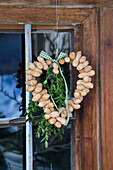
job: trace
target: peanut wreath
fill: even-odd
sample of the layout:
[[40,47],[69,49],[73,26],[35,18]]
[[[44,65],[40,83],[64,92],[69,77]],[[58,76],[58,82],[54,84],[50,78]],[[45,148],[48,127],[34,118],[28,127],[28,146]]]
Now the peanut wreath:
[[[30,68],[24,72],[27,74],[26,79],[27,79],[26,84],[28,85],[27,90],[28,92],[32,92],[32,101],[36,102],[38,101],[39,102],[38,106],[43,108],[45,115],[44,114],[45,120],[46,118],[51,125],[55,124],[54,125],[58,128],[61,128],[62,125],[67,125],[69,121],[69,117],[72,117],[72,113],[74,109],[80,109],[80,104],[83,100],[83,97],[86,96],[93,87],[93,83],[91,83],[91,77],[95,75],[95,71],[91,69],[93,68],[92,67],[86,59],[86,57],[82,55],[81,51],[78,51],[75,55],[75,52],[71,52],[68,57],[65,53],[61,52],[57,59],[53,59],[45,52],[43,50],[37,58],[37,61],[31,62],[28,63],[28,68]],[[47,90],[43,88],[43,84],[37,81],[36,78],[41,76],[43,72],[42,70],[47,70],[50,68],[48,67],[53,67],[53,73],[55,74],[59,74],[59,72],[60,72],[64,80],[65,85],[66,97],[65,101],[66,107],[61,107],[59,110],[55,103],[51,95]],[[63,75],[60,65],[62,65],[65,63],[71,63],[79,72],[79,76],[78,74],[79,79],[72,98],[71,99],[70,101],[68,98],[68,90],[66,81],[64,76]]]

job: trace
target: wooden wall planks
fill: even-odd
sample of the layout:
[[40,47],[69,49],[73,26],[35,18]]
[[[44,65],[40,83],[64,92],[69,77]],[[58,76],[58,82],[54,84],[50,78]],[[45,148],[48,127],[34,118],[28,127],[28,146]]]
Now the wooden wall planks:
[[[0,24],[0,31],[2,31],[3,29],[3,31],[7,30],[11,31],[16,30],[23,30],[24,32],[25,26],[24,24]],[[55,25],[31,25],[31,29],[34,30],[38,30],[36,29],[40,30],[40,33],[42,29],[43,31],[46,30],[56,30],[57,28],[57,26]],[[72,25],[68,26],[64,25],[60,25],[59,24],[58,29],[75,29],[75,26]]]
[[[82,128],[81,130],[82,123],[81,119],[82,115],[81,112],[82,114],[82,109],[78,110],[76,110],[75,113],[76,117],[75,115],[76,119],[75,124],[75,128],[76,144],[76,170],[83,170],[81,169],[82,163],[81,165],[82,160],[81,157],[82,159],[81,150],[82,146],[81,148],[82,141],[81,140],[81,136]],[[78,28],[77,30],[76,28],[75,39],[75,52],[79,51],[80,49],[82,52],[83,38],[83,33],[82,35],[83,30],[83,26],[81,24]],[[78,76],[78,72],[76,69],[75,71],[75,78],[76,80],[75,79],[76,83],[78,79],[77,74]],[[81,108],[83,107],[82,105]]]
[[[3,6],[8,6],[6,5],[15,6],[27,6],[31,7],[36,6],[34,7],[39,6],[55,6],[56,4],[56,0],[40,0],[42,1],[36,0],[28,0],[30,1],[26,0],[0,0],[0,5]],[[101,6],[105,7],[105,6],[109,7],[113,6],[113,1],[111,0],[70,0],[72,1],[68,0],[60,0],[60,5],[63,6],[88,6],[97,7]]]
[[113,168],[113,8],[105,8],[101,10],[101,47],[101,71],[100,69],[101,76],[101,82],[100,80],[101,86],[101,150],[102,148],[101,157],[101,162],[102,170],[107,170],[105,169],[112,170]]
[[[85,105],[84,106],[81,113],[80,113],[82,118],[80,119],[82,120],[81,127],[81,135],[82,149],[81,147],[82,153],[82,170],[97,170],[97,158],[98,160],[97,155],[97,84],[96,79],[97,75],[94,75],[96,76],[92,78],[92,82],[94,83],[94,89],[90,91],[90,93],[85,97],[83,105]],[[97,51],[98,45],[98,23],[97,12],[94,8],[92,11],[92,16],[86,20],[86,21],[83,25],[83,55],[85,55],[95,71],[96,71],[97,65]]]
[[[50,25],[56,25],[57,20],[56,15],[56,10],[55,6],[54,8],[47,7],[41,8],[42,7],[37,8],[33,7],[24,7],[20,8],[14,7],[0,7],[0,23],[31,23],[41,25],[39,24],[45,25],[43,24]],[[80,9],[74,8],[59,8],[57,9],[58,13],[58,17],[59,17],[58,23],[61,24],[69,25],[78,24],[82,23],[91,13],[91,9],[84,9],[78,8]]]
[[[96,74],[92,81],[93,81],[94,85],[94,89],[90,91],[90,93],[85,97],[80,110],[76,112],[76,121],[75,125],[76,139],[76,170],[96,170],[98,169],[98,165],[97,146],[97,97],[97,83],[96,78],[97,80],[97,74]],[[95,71],[96,71],[97,67],[98,43],[98,37],[98,11],[94,9],[92,9],[92,16],[87,19],[79,28],[78,26],[78,34],[76,34],[75,41],[75,49],[76,51],[81,50],[83,51],[83,55],[85,55]]]

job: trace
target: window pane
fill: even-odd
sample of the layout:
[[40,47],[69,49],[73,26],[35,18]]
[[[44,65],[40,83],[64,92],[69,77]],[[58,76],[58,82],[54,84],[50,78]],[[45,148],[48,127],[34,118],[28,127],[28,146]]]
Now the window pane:
[[10,128],[0,128],[0,169],[7,170],[23,170],[23,128],[21,127],[12,127]]
[[7,117],[8,118],[14,117],[18,117],[23,113],[19,112],[19,107],[20,107],[22,103],[22,99],[21,95],[22,91],[22,81],[23,83],[22,76],[22,70],[24,66],[24,62],[22,62],[22,49],[21,38],[21,34],[0,34],[0,117],[3,118]]
[[70,135],[71,129],[70,125],[66,128],[65,133],[65,134],[62,140],[61,141],[57,133],[55,136],[52,136],[49,142],[49,146],[46,150],[44,147],[44,144],[42,143],[34,137],[34,170],[51,170],[49,169],[56,170],[70,170],[71,168],[71,163],[70,165],[71,160],[70,145]]
[[70,32],[59,32],[58,35],[55,31],[54,33],[50,33],[36,34],[34,33],[32,36],[32,41],[33,47],[32,45],[33,52],[33,56],[37,57],[41,51],[42,50],[46,51],[50,56],[54,57],[54,56],[56,53],[56,49],[58,48],[60,54],[61,50],[62,52],[66,52],[68,55],[70,51],[71,40],[70,42],[71,35]]
[[[54,136],[51,137],[49,143],[49,148],[45,149],[43,143],[40,143],[40,140],[37,140],[34,135],[34,170],[51,170],[49,169],[56,170],[63,170],[63,169],[67,170],[71,169],[71,163],[70,165],[71,160],[71,156],[70,149],[71,151],[70,144],[71,125],[70,125],[66,128],[65,133],[65,134],[62,141],[59,139],[58,134]],[[56,50],[57,47],[59,51],[60,52],[65,52],[68,54],[70,53],[71,47],[70,48],[71,42],[71,36],[70,32],[61,32],[57,34],[55,31],[54,33],[34,34],[32,35],[33,53],[33,60],[36,60],[36,58],[42,50],[46,51],[52,58],[55,58]],[[67,83],[70,84],[70,65],[65,63],[62,67],[64,76],[65,76]]]

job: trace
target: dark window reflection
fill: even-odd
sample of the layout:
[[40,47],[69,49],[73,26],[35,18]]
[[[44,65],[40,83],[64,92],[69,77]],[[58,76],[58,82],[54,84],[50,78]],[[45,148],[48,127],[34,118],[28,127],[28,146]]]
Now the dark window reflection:
[[[40,143],[40,140],[37,140],[34,135],[34,170],[70,170],[71,168],[71,163],[70,165],[71,160],[70,145],[70,132],[71,126],[69,125],[65,131],[65,134],[62,141],[59,139],[58,134],[56,136],[52,136],[49,142],[49,148],[45,149],[43,143]],[[56,53],[56,48],[60,49],[59,50],[59,54],[62,50],[62,52],[66,52],[68,55],[70,52],[71,36],[69,32],[60,32],[58,35],[55,31],[54,33],[35,34],[34,33],[32,37],[33,51],[33,60],[36,60],[35,56],[38,56],[41,51],[42,50],[46,51],[52,58],[54,58]],[[61,67],[63,68],[63,73],[65,77],[68,84],[70,84],[70,73],[69,64],[65,64]]]
[[23,142],[23,132],[22,127],[12,127],[10,128],[0,128],[0,170],[23,170],[23,144],[22,146]]
[[[25,92],[23,87],[24,81],[24,52],[25,54],[24,47],[24,43],[22,43],[22,34],[0,34],[0,118],[8,118],[19,117],[22,113],[20,105],[21,106],[23,102],[22,100]],[[33,156],[34,164],[34,170],[70,170],[70,162],[71,158],[70,149],[70,137],[71,129],[70,124],[65,131],[65,133],[62,142],[57,135],[51,138],[49,142],[49,148],[45,150],[43,143],[41,143],[34,137],[34,158]],[[19,127],[13,127],[9,128],[0,128],[0,170],[20,170],[24,169],[23,164],[25,165],[25,141],[22,140],[25,138],[25,130],[23,133],[23,128]],[[56,52],[56,47],[59,47],[59,52],[63,51],[69,54],[71,41],[70,37],[70,33],[59,33],[59,40],[56,38],[58,34],[54,33],[47,34],[32,34],[33,56],[33,60],[36,60],[35,56],[37,57],[41,50],[45,50],[51,57],[54,57]],[[64,74],[68,83],[70,83],[70,79],[69,64],[63,66]]]
[[19,108],[22,103],[21,92],[22,94],[22,82],[21,78],[23,66],[24,63],[22,61],[22,47],[21,34],[0,34],[0,116],[1,118],[5,117],[9,118],[14,117],[19,117],[21,114],[21,112],[19,112]]
[[52,57],[54,57],[56,53],[56,49],[58,48],[58,52],[60,53],[61,52],[66,52],[68,55],[70,52],[71,40],[71,36],[70,32],[61,32],[57,33],[56,32],[52,33],[34,34],[36,33],[32,34],[32,42],[33,56],[36,56],[37,58],[38,54],[42,51],[40,50],[44,50]]
[[70,170],[71,168],[70,161],[71,161],[70,144],[70,137],[71,129],[70,125],[66,128],[65,132],[65,136],[64,134],[62,141],[59,137],[57,133],[55,136],[52,136],[49,142],[49,146],[46,150],[44,147],[44,144],[42,143],[34,137],[34,170],[66,170]]

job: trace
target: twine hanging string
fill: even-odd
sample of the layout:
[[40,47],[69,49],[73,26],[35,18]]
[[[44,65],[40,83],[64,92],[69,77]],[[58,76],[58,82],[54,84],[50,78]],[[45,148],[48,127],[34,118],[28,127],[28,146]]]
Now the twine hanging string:
[[[41,50],[40,56],[44,58],[52,61],[53,62],[57,63],[59,66],[59,70],[61,74],[61,75],[63,78],[65,84],[66,96],[66,103],[67,117],[66,123],[64,124],[66,127],[69,121],[69,115],[68,100],[68,88],[67,83],[62,71],[58,61],[63,58],[66,54],[67,53],[61,52],[60,53],[58,56],[58,44],[60,44],[59,41],[60,43],[59,39],[58,28],[59,16],[58,11],[58,7],[57,0],[56,1],[56,24],[57,34],[56,49],[56,54],[55,59],[52,59],[46,52],[42,51]],[[51,99],[55,106],[58,111],[59,111],[59,110],[51,94],[50,95]],[[59,6],[60,4],[60,0],[59,1]]]
[[[56,57],[57,55],[58,48],[60,51],[61,43],[60,38],[60,34],[58,30],[59,30],[58,26],[59,28],[59,20],[60,10],[59,5],[60,7],[60,0],[56,0],[56,29],[57,33],[56,42]],[[59,48],[58,46],[59,44]]]
[[57,5],[58,6],[57,4],[57,0],[56,1],[56,26],[57,34],[56,41],[57,39],[56,44],[56,56],[57,58],[58,46],[58,36],[59,38],[58,29],[58,22],[59,20],[58,9]]
[[[63,58],[66,54],[67,53],[62,52],[59,54],[57,58],[53,59],[45,52],[43,51],[41,51],[40,56],[44,58],[52,61],[53,62],[57,63],[59,66],[59,70],[63,79],[65,84],[66,96],[66,103],[67,117],[66,123],[64,125],[66,126],[68,124],[69,120],[69,115],[68,100],[68,88],[67,83],[62,71],[58,61]],[[57,106],[54,100],[50,94],[53,103],[54,103],[55,106],[58,111],[59,111]]]

